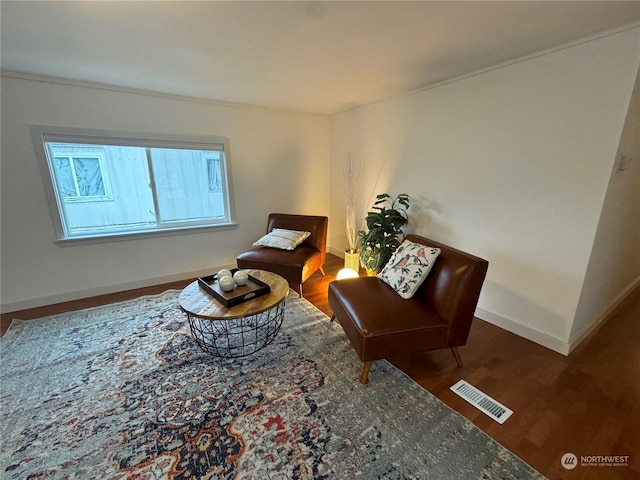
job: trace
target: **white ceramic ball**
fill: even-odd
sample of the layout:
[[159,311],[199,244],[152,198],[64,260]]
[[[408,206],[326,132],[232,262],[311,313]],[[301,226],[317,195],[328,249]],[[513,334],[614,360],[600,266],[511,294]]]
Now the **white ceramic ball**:
[[232,277],[232,274],[230,270],[226,269],[222,269],[217,272],[217,278],[220,279],[225,276]]
[[233,278],[236,284],[240,286],[246,285],[248,282],[248,274],[247,272],[242,270],[238,270],[233,274]]
[[229,292],[235,289],[235,282],[233,278],[230,276],[222,276],[218,281],[221,289],[225,292]]

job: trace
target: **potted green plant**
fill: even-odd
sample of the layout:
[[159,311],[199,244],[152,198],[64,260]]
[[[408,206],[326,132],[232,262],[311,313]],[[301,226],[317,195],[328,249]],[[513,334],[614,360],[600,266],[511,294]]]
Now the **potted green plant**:
[[401,228],[408,223],[408,210],[410,206],[410,196],[405,193],[399,194],[395,199],[387,193],[378,194],[371,211],[367,213],[365,220],[368,231],[362,230],[358,232],[360,243],[360,262],[370,276],[380,272],[400,243],[400,239],[403,235]]

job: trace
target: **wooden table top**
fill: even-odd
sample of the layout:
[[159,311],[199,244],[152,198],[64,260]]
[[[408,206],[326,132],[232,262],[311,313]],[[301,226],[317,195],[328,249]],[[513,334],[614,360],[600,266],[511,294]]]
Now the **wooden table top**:
[[247,269],[249,274],[259,280],[266,283],[270,286],[270,293],[251,299],[233,307],[227,308],[200,287],[197,280],[191,283],[183,289],[179,296],[179,303],[182,309],[191,315],[201,318],[205,318],[213,320],[227,320],[248,317],[269,310],[284,300],[289,293],[289,284],[285,279],[278,275],[267,271]]

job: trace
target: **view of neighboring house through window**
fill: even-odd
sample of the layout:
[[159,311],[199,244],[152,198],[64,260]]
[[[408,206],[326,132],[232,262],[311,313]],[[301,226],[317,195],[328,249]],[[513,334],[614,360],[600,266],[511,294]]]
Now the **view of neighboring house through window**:
[[222,180],[220,172],[220,156],[219,152],[217,152],[207,158],[207,165],[209,188],[209,192],[218,192],[222,191]]
[[61,239],[83,238],[209,226],[230,225],[232,221],[228,176],[228,160],[225,154],[225,141],[213,142],[167,139],[122,138],[71,133],[47,132],[45,127],[36,127],[34,136],[42,145],[42,155],[48,182],[59,217],[55,219]]
[[62,196],[68,200],[75,199],[87,201],[93,199],[105,199],[105,187],[103,178],[103,157],[87,151],[79,155],[71,154],[67,155],[60,152],[54,154],[54,158],[55,166],[59,180]]

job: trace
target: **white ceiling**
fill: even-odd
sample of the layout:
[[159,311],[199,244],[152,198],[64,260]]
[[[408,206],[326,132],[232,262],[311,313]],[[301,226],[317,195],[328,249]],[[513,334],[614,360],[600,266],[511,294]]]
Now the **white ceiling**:
[[640,21],[640,1],[468,1],[313,1],[61,1],[2,1],[0,5],[1,27],[1,69],[60,77],[216,100],[328,114],[397,94],[411,91],[521,57]]

